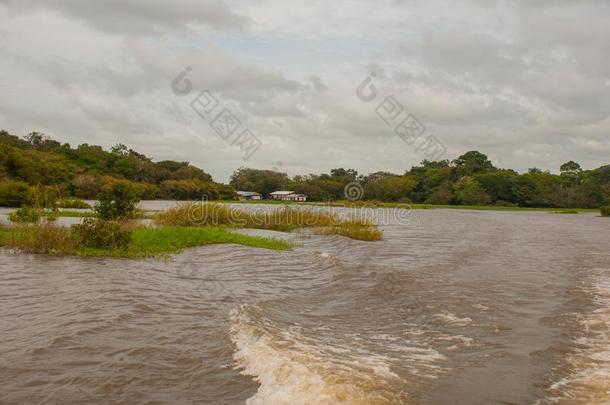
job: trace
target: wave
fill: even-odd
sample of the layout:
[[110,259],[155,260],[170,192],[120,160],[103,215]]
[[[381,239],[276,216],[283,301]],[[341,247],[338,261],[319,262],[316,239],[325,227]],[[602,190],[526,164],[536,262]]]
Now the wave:
[[543,403],[596,404],[607,404],[610,392],[610,281],[596,281],[588,292],[591,296],[596,309],[589,313],[580,317],[579,321],[584,331],[584,336],[577,338],[574,343],[579,349],[569,357],[568,362],[571,372],[564,378],[554,383],[549,390],[555,394],[547,398]]
[[[405,381],[393,371],[391,358],[355,347],[351,344],[326,341],[304,336],[297,325],[282,328],[265,317],[261,308],[255,305],[243,305],[231,312],[231,339],[235,346],[234,359],[243,374],[253,376],[260,386],[256,394],[247,400],[247,405],[272,404],[393,404],[410,402],[408,394],[405,390]],[[413,347],[410,351],[402,349],[421,362],[433,362],[439,360],[439,354],[429,349],[421,350]]]

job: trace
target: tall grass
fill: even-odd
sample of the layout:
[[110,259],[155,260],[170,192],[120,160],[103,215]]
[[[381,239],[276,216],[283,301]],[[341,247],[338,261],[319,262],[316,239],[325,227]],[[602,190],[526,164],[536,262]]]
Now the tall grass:
[[273,210],[259,210],[245,211],[237,207],[224,204],[210,203],[186,203],[159,214],[155,218],[155,222],[160,225],[171,226],[222,226],[273,230],[287,232],[299,228],[315,228],[318,233],[347,236],[354,239],[365,240],[379,240],[382,236],[382,232],[370,219],[359,216],[342,217],[333,213],[329,210],[286,207]]
[[57,204],[59,209],[60,208],[85,209],[90,209],[93,207],[85,201],[81,199],[77,198],[63,198],[59,200]]
[[12,227],[5,227],[0,232],[0,246],[32,253],[41,253],[55,255],[62,255],[71,254],[74,250],[76,246],[76,242],[69,228],[55,226],[51,224],[36,224],[34,225],[24,225]]

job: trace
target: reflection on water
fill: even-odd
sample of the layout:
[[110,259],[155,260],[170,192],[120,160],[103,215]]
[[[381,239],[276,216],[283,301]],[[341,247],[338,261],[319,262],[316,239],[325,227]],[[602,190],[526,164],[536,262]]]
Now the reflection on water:
[[[483,212],[452,210],[415,210],[412,222],[383,225],[385,240],[375,243],[297,233],[282,236],[298,240],[300,247],[285,253],[222,244],[189,250],[168,261],[62,258],[4,253],[0,258],[0,309],[2,328],[0,347],[0,383],[3,393],[2,403],[72,403],[327,404],[446,403],[469,404],[508,403],[608,403],[610,347],[607,340],[610,311],[610,226],[596,215],[552,215],[542,212]],[[145,209],[162,208],[150,203]]]

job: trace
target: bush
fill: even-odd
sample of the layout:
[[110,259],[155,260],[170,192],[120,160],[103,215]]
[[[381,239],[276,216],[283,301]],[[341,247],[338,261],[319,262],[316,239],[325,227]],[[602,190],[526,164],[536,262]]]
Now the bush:
[[20,207],[27,203],[29,189],[29,185],[26,183],[18,181],[5,181],[0,183],[0,206],[11,207]]
[[24,206],[9,214],[9,218],[11,222],[20,223],[35,223],[39,221],[40,217],[38,210],[25,206]]
[[133,186],[126,182],[117,182],[109,189],[101,193],[98,197],[99,200],[95,207],[95,210],[99,218],[107,220],[118,220],[135,218],[137,212],[136,207],[139,201]]
[[73,225],[71,230],[78,247],[96,249],[109,249],[124,250],[128,247],[131,240],[132,231],[122,226],[117,222],[87,218],[81,224]]
[[603,216],[610,216],[610,206],[604,206],[600,208],[601,214]]
[[81,199],[77,198],[64,198],[58,201],[58,207],[61,208],[86,209],[91,209],[92,207],[88,203]]
[[30,188],[27,197],[29,205],[34,208],[38,209],[49,208],[55,210],[57,209],[57,200],[59,199],[60,193],[58,186],[48,186],[38,185]]

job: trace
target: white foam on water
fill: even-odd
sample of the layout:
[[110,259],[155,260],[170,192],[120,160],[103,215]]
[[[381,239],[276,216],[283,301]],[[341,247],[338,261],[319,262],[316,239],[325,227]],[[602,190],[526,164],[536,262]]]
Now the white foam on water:
[[465,326],[471,324],[473,320],[469,317],[460,318],[455,314],[451,312],[447,311],[443,311],[443,312],[436,314],[436,317],[448,323],[455,325]]
[[[381,404],[406,403],[405,383],[392,369],[392,359],[388,356],[369,352],[364,349],[347,344],[324,342],[305,337],[296,330],[279,330],[258,319],[254,320],[248,314],[248,305],[243,305],[231,312],[231,338],[236,347],[234,358],[242,373],[253,377],[260,385],[259,390],[245,402],[249,405],[318,404]],[[432,351],[414,348],[411,354],[414,362],[438,361],[440,355]]]
[[590,313],[582,316],[580,322],[587,335],[574,340],[580,348],[576,353],[569,358],[569,363],[573,371],[567,376],[551,386],[552,396],[538,403],[599,404],[610,404],[610,282],[604,280],[593,284],[591,293],[598,308]]

